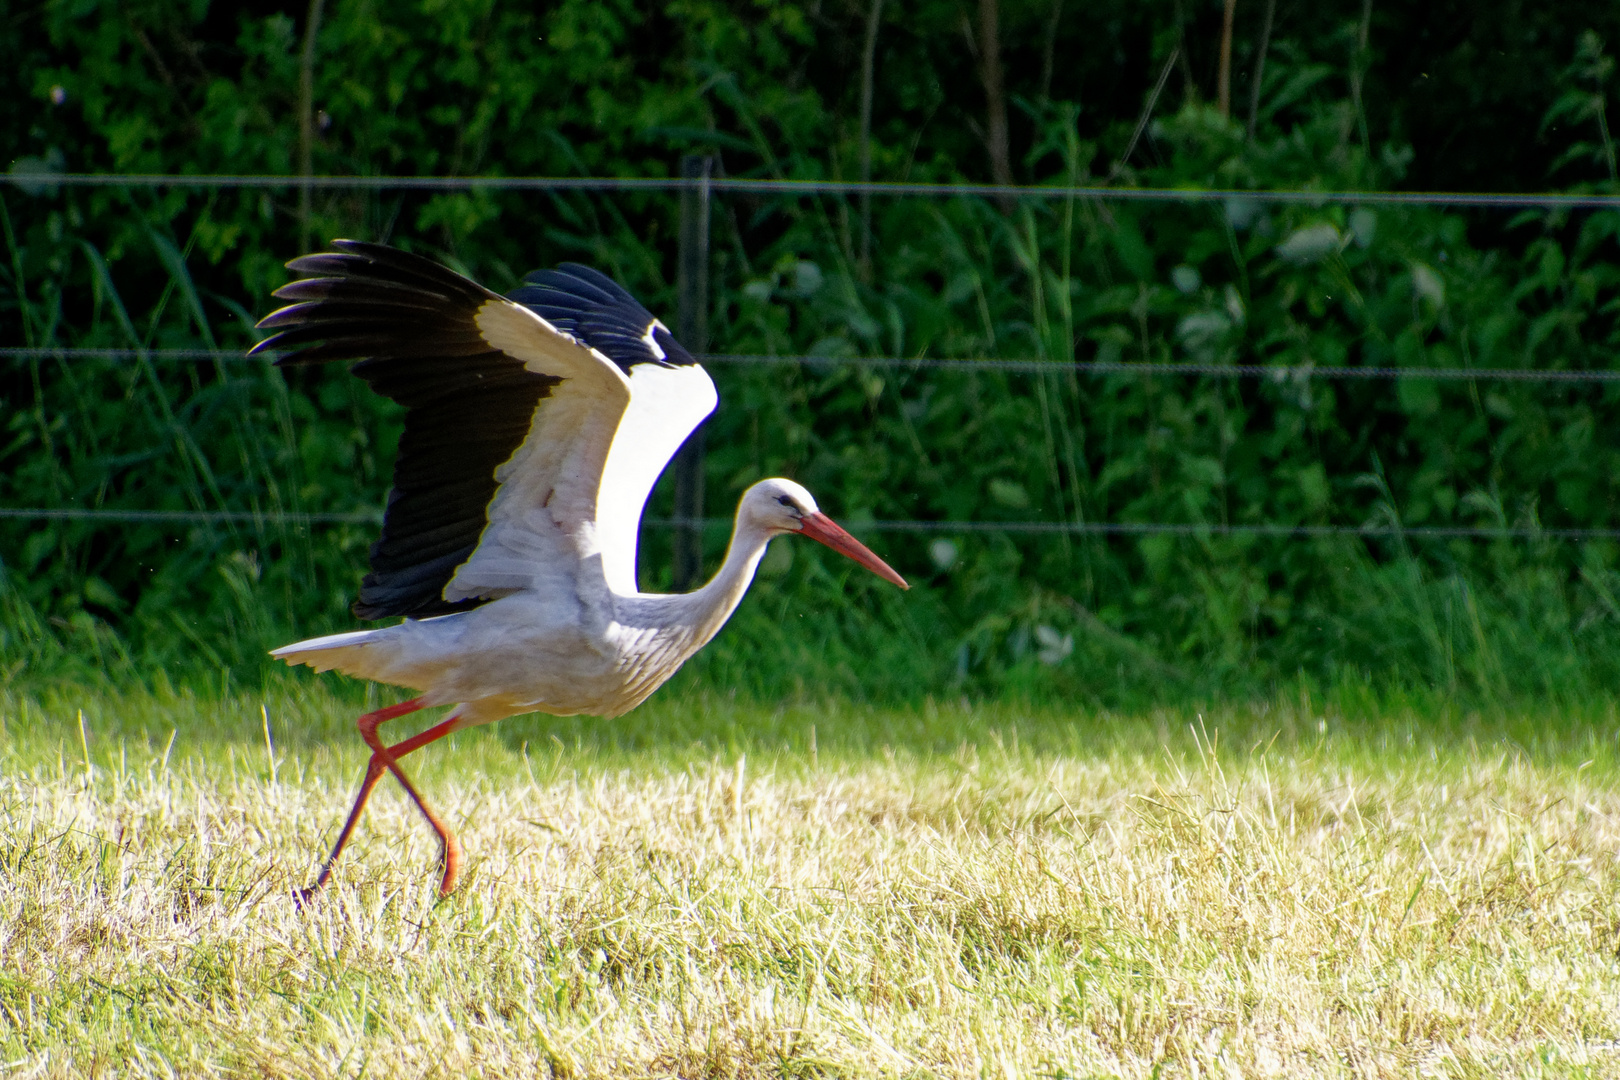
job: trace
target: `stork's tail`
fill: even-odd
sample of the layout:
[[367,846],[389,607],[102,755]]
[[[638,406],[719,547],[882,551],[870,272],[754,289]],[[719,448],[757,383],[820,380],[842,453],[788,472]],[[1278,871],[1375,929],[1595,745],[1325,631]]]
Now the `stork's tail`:
[[374,664],[368,663],[368,644],[379,634],[380,630],[362,630],[319,637],[290,644],[271,651],[270,655],[294,665],[301,664],[308,665],[318,671],[338,670],[348,674],[360,675]]

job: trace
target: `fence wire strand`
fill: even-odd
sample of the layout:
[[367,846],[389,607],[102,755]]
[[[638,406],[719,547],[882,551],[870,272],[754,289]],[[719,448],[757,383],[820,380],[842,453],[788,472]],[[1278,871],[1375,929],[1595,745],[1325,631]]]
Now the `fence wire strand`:
[[[851,533],[981,534],[986,533],[1104,536],[1176,535],[1181,536],[1248,536],[1291,539],[1345,537],[1367,538],[1560,540],[1579,541],[1620,538],[1620,529],[1511,527],[1287,524],[1265,523],[1239,524],[1215,523],[1117,522],[1082,523],[1015,521],[1003,522],[915,520],[875,520],[845,522]],[[117,524],[173,524],[188,525],[223,523],[302,527],[338,524],[380,525],[382,512],[296,513],[237,511],[155,511],[76,508],[0,508],[0,519],[72,520]],[[734,524],[731,518],[712,517],[697,519],[675,518],[647,518],[641,524],[656,528],[730,529]]]
[[[1284,381],[1318,378],[1349,380],[1416,379],[1439,381],[1482,380],[1563,383],[1620,383],[1620,370],[1578,370],[1367,367],[1348,365],[1228,365],[1191,363],[1067,362],[1024,359],[964,358],[840,357],[802,355],[710,354],[700,357],[704,363],[729,366],[772,366],[847,367],[905,370],[970,370],[1022,374],[1080,374],[1092,376],[1118,375],[1145,377],[1177,375],[1222,378],[1261,378]],[[0,359],[127,360],[140,359],[174,362],[270,363],[268,356],[249,356],[240,350],[16,347],[0,347]]]
[[693,189],[751,195],[850,195],[900,197],[1012,199],[1090,199],[1121,202],[1196,203],[1243,201],[1277,204],[1408,205],[1513,209],[1620,209],[1620,195],[1561,193],[1427,192],[1280,189],[1119,188],[1100,185],[1020,185],[736,178],[610,177],[289,176],[285,175],[8,173],[0,178],[32,195],[53,194],[56,187],[133,187],[346,190],[516,191],[671,192]]

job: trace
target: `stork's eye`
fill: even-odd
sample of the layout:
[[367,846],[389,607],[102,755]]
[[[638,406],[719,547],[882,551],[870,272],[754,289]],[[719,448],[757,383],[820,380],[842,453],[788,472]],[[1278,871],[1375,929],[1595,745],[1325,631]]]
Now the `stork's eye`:
[[777,498],[778,503],[787,507],[797,509],[791,497],[784,495]]

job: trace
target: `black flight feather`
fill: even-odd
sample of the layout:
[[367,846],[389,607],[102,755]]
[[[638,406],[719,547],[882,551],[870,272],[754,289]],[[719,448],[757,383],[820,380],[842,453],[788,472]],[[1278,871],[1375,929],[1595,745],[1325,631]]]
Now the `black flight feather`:
[[293,282],[275,293],[291,303],[259,324],[276,332],[253,351],[282,351],[278,366],[353,360],[352,372],[407,410],[381,535],[370,551],[370,568],[352,611],[359,618],[424,617],[477,607],[484,600],[445,601],[442,590],[476,547],[498,486],[494,474],[526,438],[537,405],[562,380],[526,370],[521,362],[489,347],[473,321],[480,307],[498,295],[425,258],[380,245],[340,240],[334,252],[305,256],[288,264],[291,270],[320,276]]

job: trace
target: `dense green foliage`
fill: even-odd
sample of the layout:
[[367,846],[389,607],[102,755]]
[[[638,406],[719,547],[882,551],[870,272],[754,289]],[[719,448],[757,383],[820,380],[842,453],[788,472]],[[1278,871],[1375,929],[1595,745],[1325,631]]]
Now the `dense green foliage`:
[[[724,196],[715,204],[713,351],[827,357],[805,365],[717,367],[723,407],[709,425],[709,514],[724,515],[748,482],[777,472],[802,479],[840,519],[1620,527],[1615,387],[1504,382],[1245,380],[1088,375],[1088,360],[1497,368],[1607,369],[1616,334],[1615,212],[1524,214],[1314,205],[873,199],[867,241],[860,200]],[[1608,543],[1250,538],[1209,534],[1106,539],[946,533],[873,539],[920,588],[902,596],[803,544],[777,544],[754,595],[692,676],[769,695],[833,690],[881,695],[993,690],[1090,695],[1243,693],[1279,680],[1409,682],[1478,694],[1583,693],[1620,676],[1620,546]],[[1439,183],[1478,188],[1613,184],[1605,99],[1604,9],[1481,13],[1465,39],[1437,47],[1426,12],[1279,5],[1250,138],[1245,122],[1260,3],[1242,4],[1232,120],[1210,106],[1221,5],[1056,6],[1006,2],[1001,23],[1015,178],[1030,182],[1342,190]],[[312,169],[335,174],[668,175],[682,151],[714,151],[729,175],[858,178],[863,7],[673,3],[655,8],[565,1],[543,12],[477,1],[399,5],[333,1],[316,36]],[[659,312],[673,311],[675,199],[663,195],[315,193],[305,222],[296,190],[64,189],[45,180],[3,190],[6,252],[0,271],[0,342],[147,349],[244,345],[303,236],[361,235],[427,251],[502,289],[531,267],[577,258],[614,273]],[[179,364],[141,359],[0,361],[0,505],[290,512],[374,510],[385,489],[398,416],[341,371],[280,374],[250,363]],[[256,678],[261,647],[344,624],[372,527],[1,522],[0,672],[49,676],[92,666],[140,679],[205,669]],[[13,171],[297,172],[303,10],[83,3],[9,9],[0,45],[10,109],[0,121]],[[871,172],[878,179],[988,180],[980,25],[958,4],[892,1],[881,8],[874,77]],[[833,361],[856,356],[1040,358],[1051,374],[862,370]],[[647,528],[643,582],[668,583],[666,537]],[[1174,56],[1173,76],[1140,143],[1131,138],[1160,68]],[[1400,85],[1420,65],[1451,95]],[[1512,46],[1488,84],[1476,58]]]

